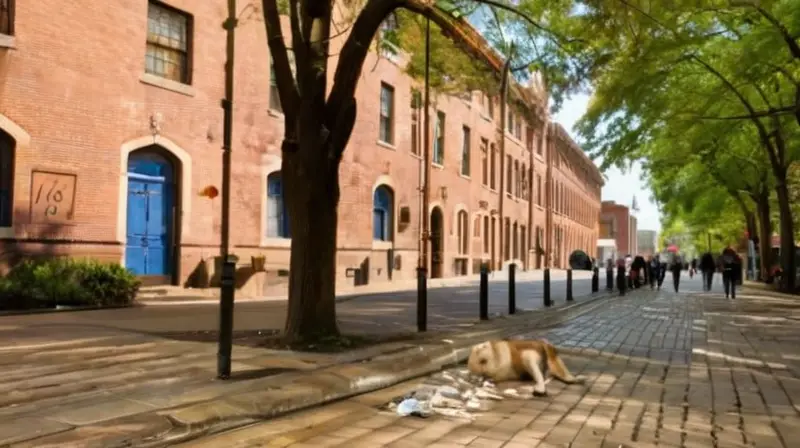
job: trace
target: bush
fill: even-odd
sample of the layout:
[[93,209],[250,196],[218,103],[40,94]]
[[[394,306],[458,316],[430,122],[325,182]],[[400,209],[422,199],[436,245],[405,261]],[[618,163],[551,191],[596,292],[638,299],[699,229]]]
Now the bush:
[[0,309],[24,309],[53,308],[59,305],[74,306],[122,306],[132,304],[140,285],[139,280],[129,271],[119,265],[98,262],[91,260],[62,259],[29,260],[15,266],[5,278],[0,278]]

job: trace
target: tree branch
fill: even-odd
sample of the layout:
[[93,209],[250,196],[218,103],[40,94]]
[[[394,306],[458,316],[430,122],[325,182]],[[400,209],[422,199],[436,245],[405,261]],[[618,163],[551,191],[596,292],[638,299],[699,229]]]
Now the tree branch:
[[795,106],[786,106],[788,107],[776,108],[771,108],[765,111],[757,111],[751,114],[727,116],[713,116],[695,115],[694,118],[705,120],[721,120],[725,121],[730,120],[747,120],[755,118],[759,118],[770,117],[774,115],[786,115],[795,113]]
[[[297,115],[297,105],[299,101],[299,93],[292,74],[282,30],[276,0],[262,0],[262,5],[268,45],[274,66],[275,76],[284,115],[287,123],[294,121]],[[286,135],[292,135],[295,131],[286,128]]]
[[795,59],[800,59],[800,45],[791,35],[786,27],[775,17],[768,11],[754,3],[749,4],[754,8],[768,21],[776,28],[786,42],[790,52]]

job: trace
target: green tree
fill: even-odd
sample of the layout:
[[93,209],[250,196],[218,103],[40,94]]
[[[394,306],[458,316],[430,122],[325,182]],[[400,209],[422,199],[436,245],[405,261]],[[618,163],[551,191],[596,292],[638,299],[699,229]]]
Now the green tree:
[[[576,20],[585,23],[586,33],[597,34],[587,52],[594,63],[592,73],[596,89],[592,104],[581,125],[581,132],[595,153],[603,154],[605,164],[622,164],[637,157],[640,147],[657,138],[666,127],[675,139],[682,139],[687,128],[701,134],[717,128],[720,122],[732,125],[731,133],[755,134],[762,159],[767,161],[777,198],[784,270],[794,272],[794,227],[787,181],[788,168],[798,157],[797,135],[800,130],[795,114],[800,98],[797,88],[798,60],[795,56],[792,37],[800,32],[800,10],[793,0],[781,0],[758,3],[734,2],[686,2],[653,4],[641,1],[620,0],[616,2],[585,2],[583,12]],[[795,276],[786,276],[784,286],[793,290]]]
[[[285,187],[285,199],[290,221],[292,240],[290,260],[288,315],[285,330],[286,339],[310,339],[338,333],[335,308],[335,285],[337,210],[339,199],[339,164],[352,132],[357,112],[355,92],[367,54],[376,47],[370,44],[386,18],[400,9],[430,18],[445,34],[478,61],[492,61],[491,48],[476,39],[462,14],[482,5],[514,13],[519,19],[519,28],[545,48],[551,48],[549,36],[535,20],[541,17],[523,12],[536,10],[533,0],[514,2],[495,0],[475,0],[452,2],[421,0],[343,0],[336,11],[350,22],[346,37],[339,38],[331,32],[334,18],[334,0],[262,0],[267,39],[274,66],[277,86],[284,114],[284,135],[282,145],[282,171]],[[553,74],[551,86],[559,86],[559,79],[570,77],[558,75],[559,64],[552,62],[543,68]],[[281,25],[281,7],[288,16],[291,44],[287,46]],[[331,46],[337,50],[338,60],[335,67],[330,67]],[[294,71],[290,64],[289,51],[294,55]],[[328,76],[329,67],[334,72],[332,78]],[[552,46],[554,53],[562,50]]]

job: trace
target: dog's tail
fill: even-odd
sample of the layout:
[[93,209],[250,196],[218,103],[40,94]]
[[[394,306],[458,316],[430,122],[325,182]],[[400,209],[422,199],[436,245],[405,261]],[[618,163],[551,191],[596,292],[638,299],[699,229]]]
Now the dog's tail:
[[558,354],[557,349],[550,343],[544,340],[544,347],[547,360],[548,369],[551,375],[557,379],[567,384],[581,384],[585,382],[585,378],[580,376],[574,376],[568,369],[563,361]]

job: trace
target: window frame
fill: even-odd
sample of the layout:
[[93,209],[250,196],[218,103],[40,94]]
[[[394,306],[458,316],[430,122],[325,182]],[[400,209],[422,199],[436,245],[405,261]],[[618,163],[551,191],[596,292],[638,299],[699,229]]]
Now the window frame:
[[[8,184],[7,189],[7,204],[5,204],[6,211],[0,208],[0,228],[11,228],[14,224],[14,206],[16,155],[16,140],[12,136],[0,129],[0,178],[7,179]],[[4,167],[3,161],[7,161],[7,166]],[[7,147],[3,147],[3,143],[8,143]],[[2,191],[2,184],[0,184],[0,191]],[[3,168],[8,168],[6,173]],[[0,201],[0,207],[4,206]],[[7,153],[7,156],[3,155]]]
[[[395,90],[393,86],[384,82],[380,82],[379,105],[379,131],[378,140],[389,145],[394,145],[395,141]],[[388,116],[384,116],[384,92],[388,92],[389,95]],[[389,128],[385,130],[387,139],[385,139],[383,134],[385,124]]]
[[[289,217],[285,199],[284,191],[285,191],[283,178],[281,170],[277,170],[267,175],[266,184],[266,203],[267,201],[266,218],[267,222],[266,229],[266,238],[271,239],[291,239],[291,233]],[[280,200],[278,212],[280,217],[270,217],[270,201],[275,201]],[[280,193],[276,194],[271,192],[275,177],[280,187]],[[275,226],[275,235],[270,234],[270,219],[277,219]]]
[[[193,79],[194,30],[194,17],[191,13],[181,10],[170,5],[157,0],[148,0],[148,20],[147,24],[148,28],[145,43],[145,73],[154,76],[173,82],[186,85],[192,85]],[[185,65],[183,68],[183,74],[182,79],[178,80],[172,79],[157,73],[152,73],[147,70],[147,45],[153,45],[171,51],[181,51],[149,40],[149,15],[151,7],[159,8],[176,15],[182,16],[186,21],[185,37],[186,39],[186,48],[183,52],[185,56]]]
[[6,32],[0,31],[0,35],[11,36],[15,36],[15,0],[6,0],[7,12],[7,21],[8,19],[7,28]]
[[[373,199],[372,203],[373,207],[373,233],[372,237],[373,241],[386,242],[393,242],[394,238],[394,191],[388,185],[382,184],[376,187],[373,193]],[[377,229],[375,225],[376,214],[380,213],[382,217],[381,221],[383,225],[381,231],[382,237],[378,237],[376,233]],[[379,204],[377,200],[379,195],[379,191],[386,192],[388,204]]]
[[462,176],[471,177],[471,128],[463,124],[462,129],[462,154],[461,167],[460,172]]

